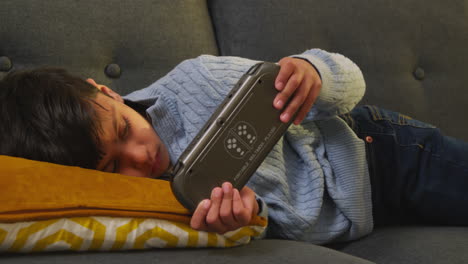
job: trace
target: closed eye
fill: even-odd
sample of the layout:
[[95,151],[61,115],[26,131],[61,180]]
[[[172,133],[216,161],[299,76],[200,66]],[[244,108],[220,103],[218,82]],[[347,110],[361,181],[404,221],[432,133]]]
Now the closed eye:
[[[122,131],[119,136],[119,139],[120,141],[124,141],[129,137],[131,129],[131,123],[129,119],[127,117],[123,116],[124,124]],[[112,164],[112,166],[110,170],[113,173],[117,173],[119,170],[119,163],[118,159],[114,159],[111,164]]]
[[126,140],[128,137],[130,133],[131,127],[132,125],[128,117],[124,116],[123,115],[123,119],[125,123],[123,131],[121,138],[121,140]]

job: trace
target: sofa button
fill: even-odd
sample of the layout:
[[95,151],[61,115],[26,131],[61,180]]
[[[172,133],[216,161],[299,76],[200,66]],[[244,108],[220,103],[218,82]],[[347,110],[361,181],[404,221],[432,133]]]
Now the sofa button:
[[425,77],[425,73],[424,69],[423,69],[419,67],[417,67],[414,71],[413,73],[414,77],[418,80],[423,80]]
[[119,78],[121,74],[121,69],[119,65],[117,64],[108,64],[105,69],[105,73],[108,77],[113,78]]
[[4,56],[3,56],[1,57],[0,58],[0,71],[4,71],[5,72],[9,71],[12,67],[12,63],[10,59],[8,57]]

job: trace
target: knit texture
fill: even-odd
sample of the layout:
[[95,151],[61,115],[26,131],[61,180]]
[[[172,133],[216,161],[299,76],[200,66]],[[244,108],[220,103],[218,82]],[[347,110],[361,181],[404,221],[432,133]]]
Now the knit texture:
[[[315,66],[320,73],[323,85],[319,97],[303,122],[297,126],[291,126],[269,154],[250,180],[247,185],[252,188],[268,207],[269,227],[265,236],[298,240],[321,244],[333,241],[346,241],[356,239],[371,232],[373,227],[370,188],[364,144],[354,133],[337,115],[348,112],[357,104],[364,94],[365,84],[361,71],[353,62],[341,55],[313,49],[296,56],[307,60]],[[148,106],[147,112],[157,133],[168,148],[172,164],[175,162],[243,74],[257,61],[236,57],[219,57],[203,55],[197,58],[184,61],[164,77],[148,87],[127,95],[124,99],[142,103]]]

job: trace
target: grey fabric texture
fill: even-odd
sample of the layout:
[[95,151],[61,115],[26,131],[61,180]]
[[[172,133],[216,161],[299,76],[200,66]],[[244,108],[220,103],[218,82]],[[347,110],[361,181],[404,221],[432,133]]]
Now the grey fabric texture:
[[468,3],[464,0],[453,0],[449,4],[435,0],[393,1],[303,0],[236,0],[210,0],[209,4],[218,43],[221,54],[249,57],[254,59],[275,61],[291,53],[291,50],[302,51],[311,47],[344,54],[360,66],[364,74],[368,88],[363,103],[376,105],[404,113],[412,117],[438,126],[448,135],[468,140],[468,122],[466,122],[468,96],[466,66],[468,59],[468,21],[466,14]]
[[359,256],[378,263],[393,264],[410,263],[415,264],[438,263],[462,264],[467,263],[468,257],[468,229],[463,227],[416,227],[389,227],[377,229],[370,235],[366,238],[346,245],[340,250],[355,256]]
[[158,249],[146,251],[120,252],[105,252],[101,253],[97,252],[83,253],[58,253],[23,255],[14,255],[0,256],[0,263],[17,264],[43,264],[56,263],[71,264],[80,263],[95,264],[146,263],[169,263],[174,264],[181,263],[204,264],[208,263],[225,264],[233,264],[254,263],[258,264],[283,263],[295,263],[300,264],[309,263],[334,264],[338,263],[359,264],[369,264],[373,262],[356,257],[323,247],[294,241],[280,240],[261,240],[254,241],[248,245],[229,249],[176,249],[170,250]]
[[[45,65],[63,67],[84,78],[91,77],[103,84],[108,85],[123,94],[142,88],[164,75],[182,60],[197,56],[203,53],[217,55],[217,48],[206,4],[204,0],[188,1],[182,0],[160,1],[130,1],[108,0],[104,1],[84,0],[43,0],[39,1],[21,0],[2,0],[0,11],[0,57],[5,56],[11,59],[14,69]],[[118,78],[109,78],[104,72],[107,65],[112,63],[119,64],[122,75]],[[6,73],[0,71],[0,78]]]

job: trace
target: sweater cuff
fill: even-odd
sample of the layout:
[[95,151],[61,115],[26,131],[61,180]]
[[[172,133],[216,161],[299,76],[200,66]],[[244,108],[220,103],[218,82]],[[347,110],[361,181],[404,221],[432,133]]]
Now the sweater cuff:
[[[258,204],[259,208],[258,216],[268,219],[268,208],[264,200],[256,194],[256,200]],[[265,238],[266,234],[267,227],[263,233],[255,237],[256,239],[260,239]]]
[[296,56],[291,56],[294,58],[300,59],[305,61],[309,63],[312,67],[313,66],[319,75],[319,76],[322,80],[321,74],[318,68],[312,63],[307,59],[302,57]]

